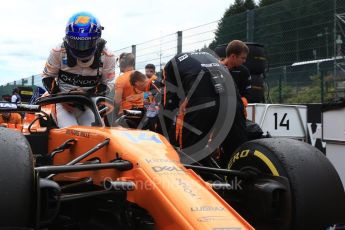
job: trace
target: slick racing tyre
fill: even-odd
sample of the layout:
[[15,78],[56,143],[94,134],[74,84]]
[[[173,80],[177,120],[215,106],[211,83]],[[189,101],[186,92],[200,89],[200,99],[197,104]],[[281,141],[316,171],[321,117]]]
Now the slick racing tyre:
[[0,128],[0,207],[0,229],[6,229],[10,227],[32,227],[35,213],[35,197],[34,195],[35,189],[33,160],[30,146],[25,137],[20,132],[5,128]]
[[[276,196],[272,198],[272,206],[277,205],[274,209],[273,216],[277,219],[284,219],[285,226],[284,229],[324,229],[333,224],[345,222],[344,219],[345,192],[340,179],[335,169],[325,156],[317,149],[308,144],[295,140],[280,138],[267,138],[247,142],[240,146],[231,157],[227,168],[233,170],[249,171],[260,174],[273,176],[273,178],[282,177],[286,178],[289,189],[288,199],[278,202],[282,196]],[[258,217],[268,210],[257,210],[257,208],[255,213],[245,212],[251,208],[247,200],[246,207],[239,205],[244,212],[239,211],[248,221],[252,220],[255,228],[262,229],[282,229],[281,225],[272,225],[269,223],[259,223]],[[260,200],[260,194],[249,194],[256,200]],[[256,186],[255,178],[253,181],[248,180],[246,183],[252,183],[252,186]],[[290,210],[287,214],[285,210]]]

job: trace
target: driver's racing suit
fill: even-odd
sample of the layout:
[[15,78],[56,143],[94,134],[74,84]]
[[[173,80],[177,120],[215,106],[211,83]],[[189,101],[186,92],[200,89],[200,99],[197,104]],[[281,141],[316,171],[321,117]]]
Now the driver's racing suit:
[[[43,72],[43,84],[51,94],[59,92],[69,92],[75,90],[83,91],[92,95],[99,94],[104,94],[114,89],[115,67],[115,56],[104,47],[105,41],[104,42],[96,52],[94,56],[90,60],[85,63],[72,57],[65,48],[63,43],[57,47],[51,50]],[[56,104],[56,116],[57,124],[60,128],[75,125],[91,125],[95,120],[94,115],[90,109],[80,105],[75,108],[66,110],[66,107],[61,104]]]

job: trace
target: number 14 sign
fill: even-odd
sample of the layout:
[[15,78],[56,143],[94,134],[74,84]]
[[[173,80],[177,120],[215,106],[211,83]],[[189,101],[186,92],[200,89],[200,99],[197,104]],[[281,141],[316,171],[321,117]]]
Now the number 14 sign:
[[262,129],[264,133],[269,132],[272,136],[277,137],[287,137],[291,138],[302,139],[306,138],[307,130],[307,107],[302,105],[293,105],[271,104],[249,104],[247,110],[247,119],[251,120],[259,124]]

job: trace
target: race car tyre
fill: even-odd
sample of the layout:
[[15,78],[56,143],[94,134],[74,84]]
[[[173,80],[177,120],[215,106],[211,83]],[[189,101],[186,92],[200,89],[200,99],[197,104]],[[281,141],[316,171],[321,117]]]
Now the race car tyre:
[[[340,179],[336,171],[330,162],[322,152],[308,144],[300,141],[290,139],[278,138],[267,138],[247,142],[240,146],[231,157],[229,162],[228,169],[246,171],[254,171],[275,176],[287,177],[291,194],[289,194],[291,204],[288,205],[291,210],[285,223],[291,224],[287,229],[324,229],[333,224],[345,222],[345,193]],[[254,216],[246,217],[253,220],[259,212],[253,214]],[[259,229],[262,229],[261,225],[253,226]],[[276,226],[272,229],[281,229]],[[264,229],[270,229],[264,225]],[[245,210],[247,207],[241,207]],[[260,210],[264,212],[267,210]]]
[[20,132],[5,128],[0,128],[0,198],[0,229],[3,227],[21,227],[32,227],[34,223],[32,223],[34,219],[35,195],[34,168],[32,154],[29,144],[24,136]]

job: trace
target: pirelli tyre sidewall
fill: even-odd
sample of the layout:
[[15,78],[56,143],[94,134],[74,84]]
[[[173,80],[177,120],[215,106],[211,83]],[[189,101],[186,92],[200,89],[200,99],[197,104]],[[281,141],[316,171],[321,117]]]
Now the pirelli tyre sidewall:
[[[240,146],[231,157],[228,165],[228,169],[235,170],[252,170],[272,175],[286,177],[289,181],[292,200],[291,229],[323,229],[332,224],[345,222],[344,208],[345,202],[345,195],[343,186],[336,171],[325,155],[317,149],[306,143],[296,140],[281,138],[266,138],[247,142]],[[339,207],[336,212],[335,207]]]
[[0,207],[0,229],[6,229],[14,227],[24,228],[33,226],[35,210],[35,183],[33,159],[31,149],[29,144],[25,137],[20,132],[5,128],[0,128]]
[[246,143],[239,147],[231,157],[228,165],[228,169],[237,170],[252,170],[277,176],[288,176],[285,170],[279,162],[279,161],[272,151],[265,146],[259,145],[253,141]]

